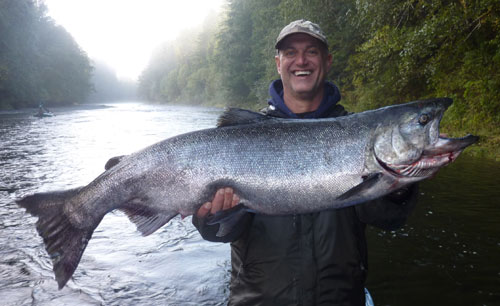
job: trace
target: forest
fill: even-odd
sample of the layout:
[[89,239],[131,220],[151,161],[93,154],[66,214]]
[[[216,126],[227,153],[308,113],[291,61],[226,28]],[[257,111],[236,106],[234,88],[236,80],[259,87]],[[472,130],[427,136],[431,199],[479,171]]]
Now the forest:
[[105,64],[91,60],[86,53],[63,27],[56,24],[54,20],[47,15],[47,9],[43,1],[31,0],[0,0],[0,109],[16,109],[26,107],[36,107],[41,103],[50,106],[77,104],[88,102],[115,100],[135,96],[135,84],[128,84],[117,79],[115,73],[108,68]]
[[500,156],[500,4],[497,0],[457,1],[417,0],[396,1],[392,0],[371,1],[365,0],[228,0],[224,12],[210,15],[201,26],[184,31],[175,41],[166,42],[151,59],[139,80],[139,94],[145,99],[159,103],[181,103],[226,106],[236,106],[257,109],[266,105],[269,83],[278,77],[274,60],[274,42],[281,28],[295,19],[307,19],[319,24],[327,36],[333,58],[329,79],[340,87],[343,97],[341,103],[351,111],[360,111],[413,100],[436,97],[452,97],[454,101],[443,121],[446,133],[461,135],[466,132],[481,135],[481,148]]
[[37,1],[25,0],[0,0],[0,108],[4,109],[31,106],[36,106],[41,102],[50,101],[51,104],[59,104],[85,100],[92,88],[91,79],[92,68],[89,58],[64,28],[56,25],[52,19],[47,16],[45,5],[38,5]]
[[[445,132],[453,136],[473,133],[481,136],[479,154],[483,149],[500,157],[500,3],[496,0],[451,0],[447,1],[427,0],[379,0],[227,0],[222,11],[218,13],[213,12],[199,25],[183,31],[175,40],[166,42],[158,48],[140,77],[137,86],[141,98],[154,103],[180,103],[198,105],[235,106],[256,109],[266,106],[270,81],[279,78],[273,58],[275,40],[282,27],[296,19],[307,19],[319,24],[327,36],[334,62],[327,77],[341,88],[343,105],[350,111],[360,111],[413,100],[436,97],[451,97],[455,101],[447,112],[443,124]],[[43,1],[31,0],[0,0],[0,109],[36,107],[40,101],[52,106],[123,98],[132,96],[131,84],[122,85],[104,64],[92,61],[66,30],[49,17]]]

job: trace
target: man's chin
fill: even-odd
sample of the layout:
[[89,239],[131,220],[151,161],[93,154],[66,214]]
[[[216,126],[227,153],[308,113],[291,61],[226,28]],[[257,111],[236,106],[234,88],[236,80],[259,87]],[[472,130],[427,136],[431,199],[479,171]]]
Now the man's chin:
[[304,101],[310,100],[314,100],[315,96],[313,92],[303,92],[299,93],[295,93],[295,97],[301,100],[306,100]]
[[300,97],[302,99],[309,99],[314,98],[315,94],[316,94],[320,91],[312,86],[304,87],[306,86],[302,87],[299,87],[293,88],[296,97]]

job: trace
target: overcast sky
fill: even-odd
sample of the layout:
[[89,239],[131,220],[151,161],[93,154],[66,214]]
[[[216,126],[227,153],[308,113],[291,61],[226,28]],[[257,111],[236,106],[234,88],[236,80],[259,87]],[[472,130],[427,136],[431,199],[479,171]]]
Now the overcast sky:
[[119,78],[136,79],[147,64],[152,51],[163,42],[174,39],[180,31],[194,26],[201,23],[211,10],[219,11],[225,0],[67,0],[44,0],[49,10],[48,14],[59,24],[69,31],[78,43],[87,53],[91,58],[102,60],[115,69]]

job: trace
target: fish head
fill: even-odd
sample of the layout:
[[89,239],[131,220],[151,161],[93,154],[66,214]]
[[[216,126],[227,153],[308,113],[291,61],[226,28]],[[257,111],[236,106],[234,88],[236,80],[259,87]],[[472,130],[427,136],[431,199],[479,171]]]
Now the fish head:
[[440,135],[439,128],[440,123],[446,109],[452,104],[452,100],[448,98],[438,98],[422,101],[417,101],[384,109],[385,122],[376,129],[373,151],[376,162],[386,171],[400,178],[409,178],[416,181],[432,176],[442,167],[454,161],[465,148],[479,140],[477,136],[470,135],[460,138],[448,138]]

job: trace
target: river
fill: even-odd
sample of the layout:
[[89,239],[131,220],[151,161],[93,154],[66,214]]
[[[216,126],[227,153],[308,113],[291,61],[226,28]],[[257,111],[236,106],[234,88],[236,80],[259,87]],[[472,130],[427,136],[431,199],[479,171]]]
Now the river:
[[[59,108],[54,111],[55,117],[35,118],[30,110],[0,112],[0,289],[1,305],[226,305],[230,266],[229,245],[204,241],[192,225],[190,217],[184,219],[176,218],[152,235],[143,238],[120,212],[108,214],[96,230],[73,277],[62,290],[58,290],[51,268],[51,262],[35,229],[36,219],[28,215],[14,203],[15,199],[29,193],[77,187],[88,183],[103,171],[105,162],[111,157],[130,153],[165,138],[186,132],[214,126],[221,110],[216,108],[150,105],[139,103],[114,104]],[[376,305],[500,305],[500,163],[470,157],[464,155],[432,179],[421,184],[419,204],[403,229],[392,232],[368,229],[368,238],[370,258],[368,284]]]

